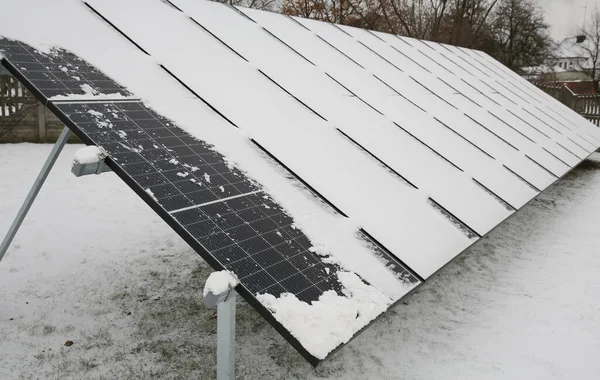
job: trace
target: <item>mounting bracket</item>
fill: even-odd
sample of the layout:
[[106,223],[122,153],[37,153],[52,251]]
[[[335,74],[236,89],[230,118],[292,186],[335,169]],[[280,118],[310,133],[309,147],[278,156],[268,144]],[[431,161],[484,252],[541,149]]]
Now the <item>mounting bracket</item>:
[[[96,161],[90,162],[79,162],[76,158],[72,165],[71,172],[77,177],[94,174],[98,175],[106,172],[113,171],[105,164],[106,153],[102,148],[98,148],[99,153]],[[89,148],[87,147],[82,149]]]

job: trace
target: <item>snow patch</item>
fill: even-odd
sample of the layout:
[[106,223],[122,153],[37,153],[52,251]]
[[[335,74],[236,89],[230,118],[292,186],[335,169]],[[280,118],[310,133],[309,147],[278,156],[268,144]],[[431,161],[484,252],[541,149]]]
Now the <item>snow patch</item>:
[[157,203],[158,201],[158,200],[155,195],[150,188],[146,188],[145,191],[147,193],[152,197],[152,199],[156,201]]
[[131,147],[122,143],[118,143],[124,148],[132,152],[137,153],[141,152],[141,149],[135,148],[136,147]]
[[193,172],[197,171],[198,169],[199,171],[199,168],[195,166],[190,166],[192,165],[186,164],[184,162],[183,166],[189,169]]
[[106,155],[104,151],[100,148],[96,146],[86,146],[86,147],[78,149],[75,153],[74,157],[74,161],[78,163],[85,164],[96,163],[101,161]]
[[238,285],[239,281],[236,275],[232,272],[226,270],[222,270],[210,274],[205,284],[203,292],[203,296],[207,296],[208,293],[211,292],[216,295],[224,292],[228,290],[233,288]]
[[270,310],[278,321],[284,325],[291,333],[311,354],[320,359],[324,359],[328,353],[341,344],[348,342],[358,331],[384,311],[392,304],[392,300],[378,289],[364,283],[356,274],[349,272],[338,272],[337,276],[343,286],[344,297],[331,290],[327,291],[320,296],[319,300],[309,304],[300,300],[294,295],[290,293],[284,293],[278,299],[270,294],[261,294],[257,296],[260,302]]
[[224,162],[227,166],[229,169],[233,171],[236,167],[235,163],[230,159],[225,157],[224,158]]
[[320,256],[325,257],[330,256],[331,254],[325,246],[321,245],[316,245],[309,248],[309,252],[314,253]]
[[62,100],[79,100],[100,99],[113,100],[136,99],[131,96],[125,96],[119,93],[104,94],[95,89],[86,83],[81,85],[81,88],[84,93],[80,94],[56,95],[49,98],[49,100],[59,101]]

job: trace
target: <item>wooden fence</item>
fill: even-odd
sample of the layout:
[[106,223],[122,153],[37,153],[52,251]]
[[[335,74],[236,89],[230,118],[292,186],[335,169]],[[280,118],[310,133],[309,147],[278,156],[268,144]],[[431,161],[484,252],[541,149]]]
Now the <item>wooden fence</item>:
[[0,78],[0,139],[9,134],[16,128],[24,123],[26,118],[37,109],[37,102],[34,97],[30,95],[26,89],[14,77],[7,75],[2,75]]
[[[7,142],[11,143],[22,142],[48,142],[55,141],[65,125],[53,115],[25,89],[23,85],[10,75],[4,74],[0,76],[0,142]],[[72,141],[78,141],[74,136]]]
[[579,96],[574,103],[574,110],[579,113],[594,124],[600,127],[600,94],[595,94],[593,95],[589,95]]
[[578,95],[573,93],[569,88],[564,85],[546,84],[538,84],[538,86],[547,93],[560,101],[584,117],[595,125],[600,127],[600,94],[584,95]]

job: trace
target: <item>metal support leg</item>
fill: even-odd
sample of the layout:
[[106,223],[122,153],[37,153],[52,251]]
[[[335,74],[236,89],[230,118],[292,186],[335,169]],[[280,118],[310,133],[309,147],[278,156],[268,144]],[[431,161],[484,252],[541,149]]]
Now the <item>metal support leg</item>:
[[236,320],[236,292],[232,290],[231,294],[227,300],[218,304],[217,309],[217,380],[235,380],[235,342]]
[[1,245],[0,246],[0,261],[2,260],[9,246],[30,208],[58,157],[69,137],[70,131],[66,126],[62,131],[50,154],[47,159],[19,211]]

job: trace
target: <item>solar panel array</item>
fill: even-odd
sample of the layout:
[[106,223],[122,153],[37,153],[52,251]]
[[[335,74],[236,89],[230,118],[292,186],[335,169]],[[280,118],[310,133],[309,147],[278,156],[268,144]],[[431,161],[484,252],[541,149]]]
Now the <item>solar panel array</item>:
[[[407,286],[404,293],[422,282],[584,159],[600,145],[599,130],[483,53],[446,45],[204,1],[89,0],[72,5],[82,22],[103,24],[103,33],[89,32],[99,44],[118,36],[130,50],[105,43],[106,54],[123,66],[133,65],[149,72],[154,64],[170,88],[178,87],[206,107],[224,128],[235,128],[250,136],[257,150],[338,215],[358,221],[358,236],[369,244],[363,255],[374,255]],[[257,300],[255,295],[291,293],[309,304],[329,290],[345,295],[336,273],[343,269],[315,254],[311,240],[295,225],[293,217],[258,183],[232,165],[197,133],[192,136],[136,98],[125,82],[121,86],[100,71],[119,76],[119,66],[107,61],[97,68],[75,55],[91,48],[62,36],[52,43],[70,48],[73,52],[57,49],[42,53],[21,42],[0,38],[0,50],[6,57],[5,65],[86,143],[102,146],[109,154],[109,166],[214,268],[231,270],[241,278],[240,293],[315,366],[322,358],[312,354]]]
[[[332,290],[343,296],[342,287],[337,278],[338,265],[322,262],[321,258],[309,250],[313,244],[294,224],[293,219],[261,189],[260,185],[229,164],[225,158],[205,143],[195,138],[147,107],[127,91],[84,61],[70,53],[60,49],[44,54],[19,41],[0,39],[0,49],[8,58],[7,65],[86,143],[103,147],[109,155],[113,168],[141,195],[160,208],[162,217],[186,236],[199,253],[217,269],[227,269],[237,274],[247,296],[268,293],[277,297],[284,293],[294,294],[300,300],[309,303],[318,299],[325,291]],[[379,257],[406,282],[421,282],[395,258],[380,248],[373,247]],[[108,93],[111,99],[101,100],[94,98],[94,93]],[[82,98],[68,99],[60,96],[79,94]],[[92,90],[91,94],[83,85],[88,84]]]
[[86,94],[81,85],[87,86],[91,96],[95,93],[117,94],[125,97],[132,96],[129,92],[82,59],[67,51],[56,49],[52,55],[43,55],[27,45],[20,42],[2,38],[0,42],[0,49],[8,55],[12,65],[21,72],[26,74],[27,79],[34,83],[38,93],[46,98],[76,94]]

